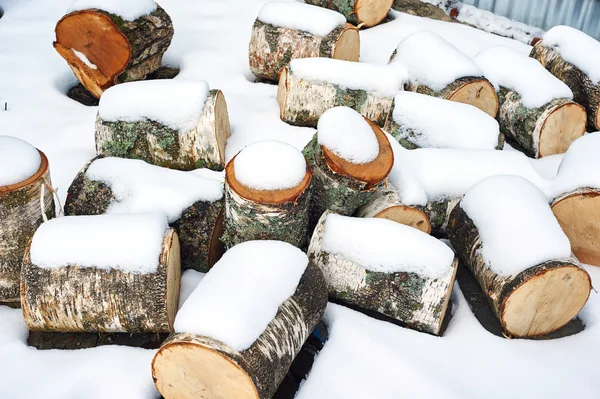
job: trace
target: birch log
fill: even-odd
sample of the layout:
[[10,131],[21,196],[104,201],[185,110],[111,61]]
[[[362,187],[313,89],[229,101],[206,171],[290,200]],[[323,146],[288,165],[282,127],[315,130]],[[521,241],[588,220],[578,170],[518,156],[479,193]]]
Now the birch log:
[[372,27],[380,23],[386,17],[392,6],[393,0],[379,0],[375,1],[371,0],[307,0],[306,3],[335,10],[343,14],[349,22],[357,26]]
[[587,74],[586,74],[575,65],[565,61],[557,51],[550,47],[547,47],[542,39],[535,44],[531,51],[530,56],[536,59],[550,72],[556,77],[562,81],[572,90],[574,101],[584,106],[587,113],[587,125],[590,131],[595,131],[600,130],[600,83],[594,84]]
[[147,119],[140,120],[133,122],[119,121],[113,122],[105,121],[98,115],[95,128],[96,154],[125,158],[140,159],[152,164],[169,168],[183,170],[192,170],[198,168],[209,168],[215,170],[223,170],[225,162],[225,146],[230,133],[229,119],[226,102],[223,93],[219,90],[210,90],[206,100],[197,126],[189,131],[181,132],[159,122]]
[[55,205],[52,192],[48,160],[44,153],[40,151],[41,163],[37,172],[32,176],[22,182],[6,186],[0,186],[0,303],[10,303],[19,302],[20,298],[19,289],[21,267],[28,240],[32,237],[35,231],[43,222],[43,217],[51,218],[55,216]]
[[43,268],[32,264],[30,252],[31,240],[25,252],[21,277],[21,302],[25,322],[31,331],[94,332],[164,333],[173,331],[173,324],[179,301],[180,271],[179,241],[174,229],[169,229],[164,236],[157,269],[155,273],[138,273],[112,269],[67,265],[57,268]]
[[98,9],[88,9],[71,12],[63,17],[56,25],[56,40],[53,44],[55,49],[67,62],[81,83],[97,98],[109,87],[119,83],[144,79],[148,75],[160,67],[163,54],[168,49],[174,33],[171,17],[158,5],[155,10],[132,21],[124,19],[117,15]]
[[157,390],[167,399],[220,398],[244,398],[266,399],[272,397],[286,374],[293,360],[312,331],[323,315],[327,302],[327,288],[322,273],[316,265],[309,263],[293,295],[280,306],[277,313],[261,335],[248,349],[238,351],[221,342],[208,337],[184,333],[173,334],[163,344],[154,357],[152,364],[152,373]]
[[327,218],[332,213],[328,211],[321,217],[313,234],[307,254],[311,260],[321,268],[326,279],[330,298],[369,310],[373,310],[403,322],[417,329],[434,334],[439,335],[451,294],[459,260],[453,259],[442,276],[437,278],[429,278],[413,272],[403,271],[402,259],[398,259],[398,271],[390,273],[371,271],[342,253],[330,253],[324,249],[324,234]]

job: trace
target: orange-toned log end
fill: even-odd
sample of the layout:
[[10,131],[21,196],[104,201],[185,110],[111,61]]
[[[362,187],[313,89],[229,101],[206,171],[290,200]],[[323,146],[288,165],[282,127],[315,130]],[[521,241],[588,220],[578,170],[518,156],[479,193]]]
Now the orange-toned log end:
[[472,105],[478,108],[494,118],[496,118],[499,108],[499,103],[497,94],[490,82],[484,79],[475,79],[461,86],[448,97],[449,100]]
[[587,192],[574,194],[561,199],[552,205],[552,210],[563,230],[569,239],[571,244],[572,250],[576,257],[583,263],[600,266],[600,191],[590,190]]
[[400,205],[390,207],[382,211],[373,217],[382,218],[394,221],[401,224],[409,226],[422,231],[427,234],[431,234],[431,224],[427,215],[419,209],[410,206]]
[[[99,98],[103,91],[115,84],[115,80],[126,68],[131,58],[131,47],[127,38],[108,15],[95,10],[84,10],[71,13],[63,17],[57,24],[55,29],[56,39],[54,46],[57,51],[67,62],[81,83],[95,96]],[[73,50],[82,54],[87,60],[76,54]]]
[[236,157],[235,157],[229,161],[226,167],[226,179],[228,184],[232,190],[245,199],[258,203],[265,204],[278,204],[290,202],[295,202],[301,194],[305,192],[309,187],[312,176],[312,172],[307,163],[306,168],[306,172],[302,181],[296,186],[288,189],[278,190],[258,190],[250,188],[244,185],[237,180],[235,174],[234,162]]
[[36,183],[48,172],[49,164],[48,160],[46,156],[42,151],[38,150],[41,159],[40,166],[35,174],[23,181],[10,185],[0,186],[0,195],[9,193],[31,185]]
[[585,132],[587,120],[587,114],[584,107],[574,102],[568,102],[552,111],[545,120],[540,133],[539,144],[539,157],[565,153],[573,141],[581,137]]
[[393,167],[394,159],[392,148],[384,132],[373,122],[366,118],[365,119],[373,129],[379,145],[379,154],[373,161],[363,164],[354,164],[340,157],[325,147],[321,146],[323,157],[330,169],[334,172],[354,179],[366,183],[370,187],[374,186],[384,180],[388,175]]

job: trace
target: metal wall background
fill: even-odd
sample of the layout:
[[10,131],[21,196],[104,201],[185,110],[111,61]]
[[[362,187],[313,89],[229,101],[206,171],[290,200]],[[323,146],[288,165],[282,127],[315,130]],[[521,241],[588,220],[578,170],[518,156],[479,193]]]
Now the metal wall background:
[[499,15],[547,30],[556,25],[568,25],[581,30],[596,39],[600,39],[600,0],[461,0],[462,3],[472,5],[479,8],[493,12]]

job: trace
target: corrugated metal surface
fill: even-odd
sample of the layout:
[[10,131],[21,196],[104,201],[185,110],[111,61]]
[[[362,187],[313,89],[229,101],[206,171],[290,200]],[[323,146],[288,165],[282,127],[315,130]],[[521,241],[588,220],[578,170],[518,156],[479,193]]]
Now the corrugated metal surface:
[[600,39],[600,0],[461,0],[462,3],[472,5],[479,8],[493,12],[499,15],[547,30],[556,25],[569,25],[585,32],[596,39]]

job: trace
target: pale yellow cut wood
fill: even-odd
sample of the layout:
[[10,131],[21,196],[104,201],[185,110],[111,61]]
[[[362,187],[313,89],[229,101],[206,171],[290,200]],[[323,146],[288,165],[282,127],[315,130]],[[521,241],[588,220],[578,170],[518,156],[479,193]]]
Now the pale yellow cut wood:
[[555,331],[565,325],[576,316],[585,304],[590,294],[591,282],[588,274],[583,269],[573,266],[546,270],[537,275],[530,278],[512,292],[505,301],[502,307],[501,321],[505,330],[515,337],[528,337],[546,334]]
[[386,17],[393,3],[393,0],[356,0],[354,8],[354,12],[358,20],[366,27],[371,27],[376,25]]
[[565,153],[571,143],[584,134],[587,117],[585,109],[580,105],[576,103],[567,103],[554,110],[545,120],[540,133],[539,152],[541,157],[551,155]]
[[284,117],[289,89],[288,78],[288,68],[283,68],[279,74],[279,78],[277,96],[277,100],[279,105],[280,111],[280,119],[285,121]]
[[487,80],[482,79],[469,82],[455,90],[448,98],[449,100],[472,105],[478,108],[494,118],[496,118],[498,112],[499,106],[498,98],[494,88]]
[[332,58],[337,59],[356,62],[359,60],[360,52],[360,36],[358,31],[352,24],[345,24],[344,29],[340,35],[334,47]]
[[215,112],[214,110],[215,123],[216,139],[222,164],[225,164],[225,151],[227,140],[230,135],[230,123],[228,114],[228,110],[225,98],[221,90],[218,90],[215,101]]
[[386,209],[374,216],[374,217],[388,219],[420,230],[427,234],[431,234],[431,225],[428,216],[422,211],[416,208],[402,205],[398,205]]
[[172,332],[176,314],[178,309],[180,292],[181,269],[180,256],[180,245],[177,233],[173,231],[173,234],[165,236],[165,240],[170,240],[169,251],[161,253],[161,256],[167,256],[166,262],[167,268],[166,273],[167,285],[166,289],[167,299],[167,314],[169,326]]

